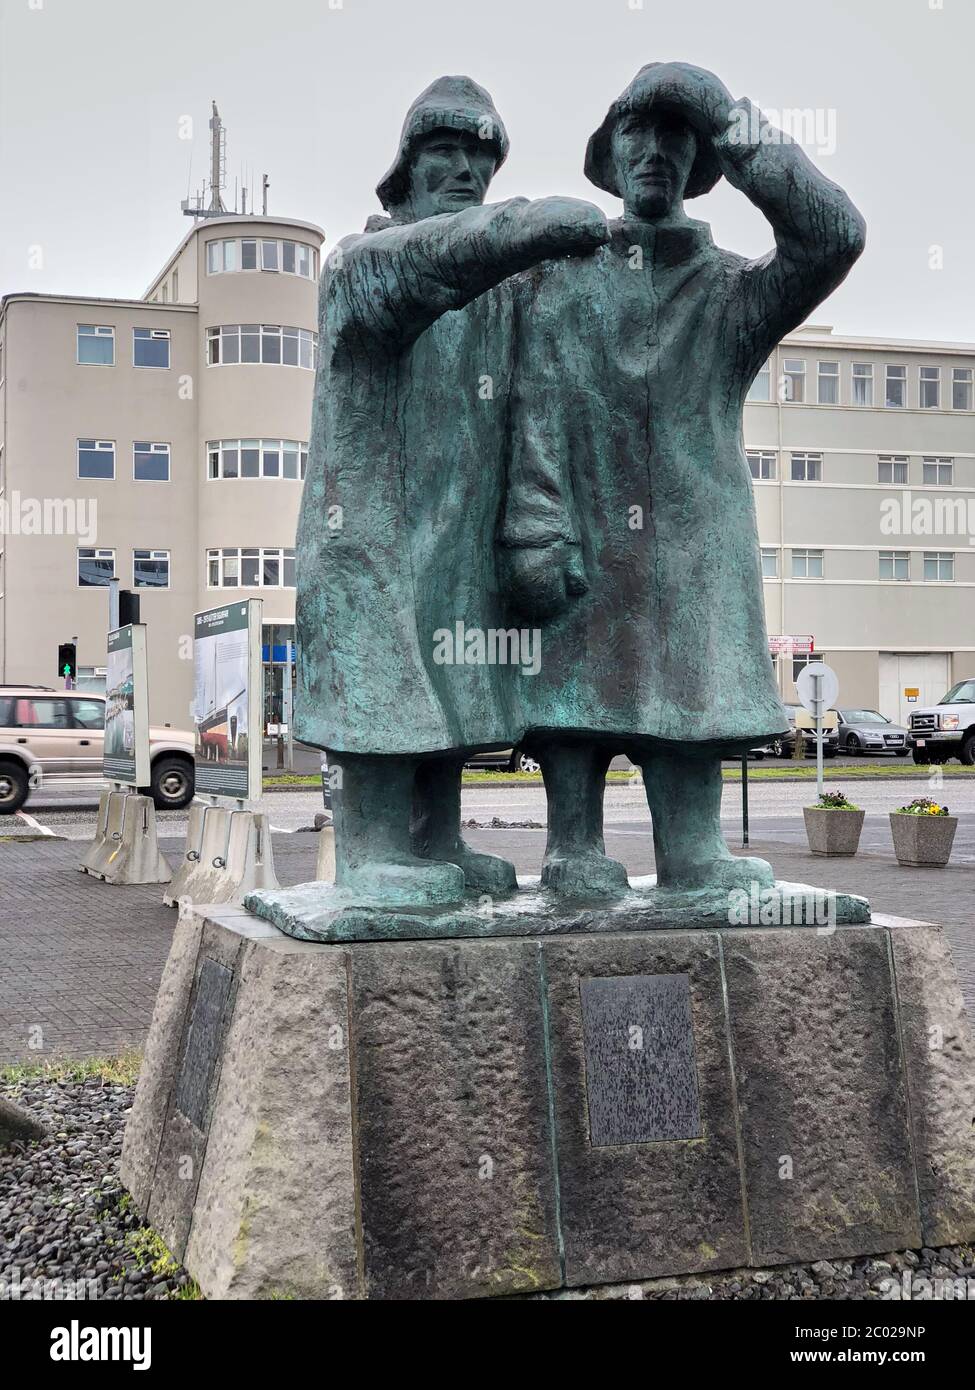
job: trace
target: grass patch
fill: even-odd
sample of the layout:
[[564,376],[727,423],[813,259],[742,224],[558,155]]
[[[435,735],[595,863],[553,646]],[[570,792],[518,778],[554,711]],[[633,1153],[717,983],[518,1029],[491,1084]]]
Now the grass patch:
[[[893,763],[836,764],[835,760],[827,758],[824,762],[824,777],[832,781],[842,781],[854,779],[914,778],[927,780],[932,768],[900,760]],[[749,764],[748,781],[796,781],[815,780],[817,775],[816,763],[812,759],[807,766],[793,767],[769,767],[762,764]],[[972,776],[971,771],[965,766],[942,765],[939,770],[947,777]],[[741,781],[740,767],[725,766],[723,770],[723,778],[728,781]]]
[[116,1057],[52,1061],[4,1066],[0,1070],[0,1082],[8,1084],[21,1084],[36,1081],[83,1081],[94,1078],[109,1084],[131,1085],[136,1082],[142,1061],[142,1050],[133,1049]]
[[[832,778],[928,778],[931,769],[906,760],[837,765],[835,760],[828,759],[824,761],[825,776]],[[497,770],[467,770],[462,775],[462,787],[480,787],[520,785],[542,785],[541,773],[516,772],[510,773]],[[809,760],[808,765],[779,767],[760,762],[749,762],[749,781],[795,781],[816,780],[816,760]],[[320,788],[320,778],[312,775],[286,774],[264,779],[264,790],[287,786]],[[640,777],[639,771],[613,770],[607,774],[607,783],[611,785],[639,785]],[[946,777],[972,777],[975,773],[965,766],[947,764],[940,768]],[[740,765],[736,763],[723,766],[723,779],[734,782],[741,780]]]

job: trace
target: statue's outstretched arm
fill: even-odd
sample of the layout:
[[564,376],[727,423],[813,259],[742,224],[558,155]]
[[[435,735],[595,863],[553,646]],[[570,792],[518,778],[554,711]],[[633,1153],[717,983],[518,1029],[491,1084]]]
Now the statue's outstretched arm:
[[576,199],[552,197],[533,201],[519,198],[387,228],[345,240],[328,259],[324,309],[339,337],[371,342],[379,349],[402,350],[445,312],[461,308],[508,277],[554,256],[587,254],[610,239],[605,216],[596,206]]
[[750,102],[742,99],[731,108],[726,129],[713,142],[724,175],[762,211],[773,227],[776,245],[772,253],[745,266],[741,276],[742,300],[737,322],[754,337],[756,353],[761,361],[784,334],[795,328],[843,280],[865,246],[865,221],[846,193],[817,169],[796,142],[770,125]]

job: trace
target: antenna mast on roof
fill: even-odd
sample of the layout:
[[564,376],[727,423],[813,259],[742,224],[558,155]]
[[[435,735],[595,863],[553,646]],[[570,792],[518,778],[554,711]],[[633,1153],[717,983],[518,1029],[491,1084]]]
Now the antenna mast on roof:
[[226,209],[221,194],[224,185],[226,165],[226,133],[214,100],[212,106],[212,115],[209,125],[211,133],[211,170],[209,215],[226,214]]
[[182,201],[182,209],[185,215],[197,218],[202,218],[222,216],[228,213],[222,197],[222,192],[226,177],[226,132],[215,101],[212,104],[212,114],[209,124],[211,135],[210,184],[210,197],[208,206],[204,207],[206,192],[205,185],[193,200],[188,199]]

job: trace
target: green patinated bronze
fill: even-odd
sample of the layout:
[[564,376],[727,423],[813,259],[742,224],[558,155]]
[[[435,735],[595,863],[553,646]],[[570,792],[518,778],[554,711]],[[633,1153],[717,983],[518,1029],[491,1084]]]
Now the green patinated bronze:
[[[526,742],[539,753],[549,799],[549,836],[541,883],[553,898],[625,899],[626,873],[604,854],[601,807],[606,766],[618,750],[642,765],[653,825],[660,892],[719,895],[747,883],[772,884],[767,863],[731,857],[720,834],[720,758],[786,728],[769,661],[752,487],[740,436],[743,398],[772,348],[840,282],[863,248],[863,221],[844,193],[819,173],[789,137],[768,129],[748,102],[736,102],[714,75],[683,64],[649,64],[611,108],[585,156],[588,178],[623,200],[623,217],[609,224],[593,205],[560,198],[481,205],[493,172],[507,153],[507,135],[488,94],[467,78],[440,78],[410,108],[394,164],[377,189],[387,211],[330,255],[320,290],[320,353],[308,474],[299,529],[297,736],[325,749],[342,782],[334,797],[337,865],[332,905],[443,910],[473,894],[505,895],[516,888],[512,866],[468,849],[460,835],[459,771],[469,751]],[[755,262],[714,247],[707,225],[687,218],[682,200],[707,191],[722,175],[763,211],[775,232],[775,251]],[[533,659],[444,661],[444,637],[518,629],[533,645]],[[285,901],[259,893],[248,903],[297,935]]]

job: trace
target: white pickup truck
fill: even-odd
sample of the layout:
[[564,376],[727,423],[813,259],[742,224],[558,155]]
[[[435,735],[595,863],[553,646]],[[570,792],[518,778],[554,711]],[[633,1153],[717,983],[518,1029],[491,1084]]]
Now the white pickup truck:
[[952,687],[938,704],[913,711],[910,717],[910,739],[915,763],[922,764],[943,763],[956,756],[964,765],[975,765],[975,679],[965,679]]

